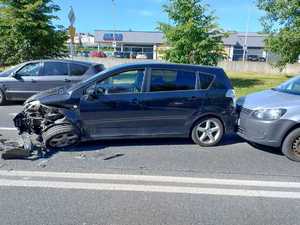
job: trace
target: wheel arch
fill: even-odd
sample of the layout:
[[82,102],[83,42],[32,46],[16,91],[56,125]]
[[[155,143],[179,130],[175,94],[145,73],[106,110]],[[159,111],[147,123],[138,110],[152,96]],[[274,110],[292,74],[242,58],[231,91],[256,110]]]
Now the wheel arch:
[[285,134],[281,139],[281,141],[280,144],[281,142],[280,146],[282,146],[284,141],[289,134],[293,131],[298,128],[300,128],[300,124],[298,121],[298,123],[289,128],[285,133]]

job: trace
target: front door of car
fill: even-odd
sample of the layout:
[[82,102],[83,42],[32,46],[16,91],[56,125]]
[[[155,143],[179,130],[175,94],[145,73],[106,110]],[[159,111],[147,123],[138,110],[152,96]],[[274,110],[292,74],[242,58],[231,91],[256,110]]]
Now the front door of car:
[[98,139],[108,137],[115,137],[137,135],[141,135],[143,132],[143,127],[141,127],[139,121],[143,116],[143,107],[139,102],[141,93],[143,89],[143,82],[145,75],[145,69],[143,68],[136,69],[122,72],[113,75],[100,82],[97,82],[87,89],[87,92],[92,94],[87,94],[82,97],[80,107],[80,116],[82,125],[87,135],[93,139]]
[[189,125],[188,125],[196,114],[201,111],[205,99],[206,93],[205,91],[198,90],[199,83],[197,74],[195,72],[175,70],[159,69],[152,69],[150,74],[151,76],[147,94],[142,95],[141,103],[144,105],[144,115],[149,119],[144,123],[147,123],[147,133],[154,135],[179,135],[186,134]]
[[42,67],[42,63],[40,62],[33,62],[31,63],[25,64],[25,65],[9,77],[5,84],[5,89],[7,99],[18,100],[24,100],[36,93],[39,88],[40,84],[38,81],[41,73]]

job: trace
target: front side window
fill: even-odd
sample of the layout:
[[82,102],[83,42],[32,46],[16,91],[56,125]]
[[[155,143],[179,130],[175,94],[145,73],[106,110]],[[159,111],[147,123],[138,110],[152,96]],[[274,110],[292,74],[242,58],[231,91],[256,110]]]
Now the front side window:
[[192,72],[184,71],[159,70],[152,70],[151,75],[151,86],[150,88],[151,92],[166,91],[179,91],[190,90],[194,90],[196,86],[196,74]]
[[112,76],[108,78],[103,81],[99,82],[96,86],[97,91],[104,92],[102,93],[109,94],[130,93],[137,93],[141,92],[143,83],[144,75],[144,70],[132,70],[134,71],[129,71],[125,72]]
[[41,64],[39,63],[31,63],[26,65],[21,69],[17,72],[17,73],[22,76],[38,76],[40,72]]
[[67,76],[68,74],[68,65],[67,63],[59,62],[46,62],[44,65],[44,75],[47,76]]

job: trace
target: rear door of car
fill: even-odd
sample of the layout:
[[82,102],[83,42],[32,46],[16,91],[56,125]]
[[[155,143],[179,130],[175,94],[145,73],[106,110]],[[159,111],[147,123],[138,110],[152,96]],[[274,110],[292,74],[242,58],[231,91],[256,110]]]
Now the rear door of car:
[[38,79],[39,87],[38,86],[38,91],[42,91],[57,87],[63,86],[67,85],[71,83],[71,81],[69,78],[69,67],[67,62],[53,61],[45,61],[43,64],[43,69],[41,74]]
[[160,134],[161,135],[182,135],[187,133],[187,125],[196,113],[200,111],[206,96],[206,92],[199,90],[199,79],[198,72],[192,70],[176,68],[151,68],[148,73],[148,89],[147,93],[142,93],[141,102],[144,107],[144,118],[145,116],[144,124],[145,128],[149,134],[154,135]]
[[[86,73],[89,71],[90,67],[90,66],[86,64],[74,63],[69,63],[69,69],[70,71],[69,76],[68,78],[70,83],[76,83],[80,81],[85,77],[86,77]],[[94,75],[94,73],[92,74],[91,72],[90,76]]]

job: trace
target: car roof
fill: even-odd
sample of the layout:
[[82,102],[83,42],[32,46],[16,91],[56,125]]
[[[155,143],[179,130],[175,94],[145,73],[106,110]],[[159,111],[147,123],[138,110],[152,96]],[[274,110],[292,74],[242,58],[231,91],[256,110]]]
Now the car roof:
[[43,59],[39,60],[34,60],[26,62],[23,63],[27,63],[42,62],[40,61],[45,62],[58,62],[71,63],[75,63],[82,64],[87,66],[98,65],[103,65],[100,63],[91,62],[83,61],[76,60],[64,59]]
[[152,67],[168,69],[176,69],[191,70],[207,72],[219,72],[224,71],[223,69],[219,67],[209,66],[198,65],[190,64],[180,64],[163,62],[151,61],[148,61],[144,62],[140,62],[125,64],[118,65],[112,68],[117,69],[133,69],[139,67]]

